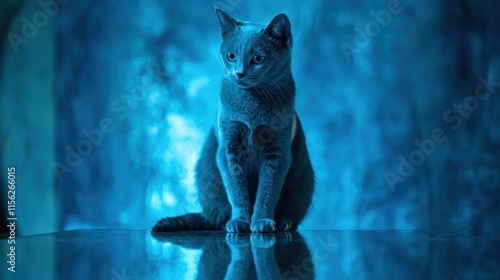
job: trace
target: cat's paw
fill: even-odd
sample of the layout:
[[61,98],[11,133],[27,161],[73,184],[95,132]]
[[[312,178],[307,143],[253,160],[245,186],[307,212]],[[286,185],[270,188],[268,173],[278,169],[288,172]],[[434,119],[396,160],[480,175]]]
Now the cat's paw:
[[227,233],[226,236],[226,242],[229,246],[233,247],[237,247],[246,246],[250,244],[250,234],[248,233]]
[[290,229],[292,228],[292,223],[291,219],[284,217],[283,218],[279,218],[277,224],[278,231],[282,232],[286,232],[291,230]]
[[238,219],[232,219],[226,224],[226,228],[227,232],[233,233],[244,232],[249,232],[250,230],[250,226],[249,222],[244,220]]
[[269,219],[259,219],[252,221],[252,222],[250,227],[252,232],[259,232],[263,233],[268,232],[275,232],[277,229],[276,224],[273,220]]
[[273,246],[276,242],[276,238],[273,234],[253,233],[251,235],[251,243],[253,247],[262,248],[269,248]]

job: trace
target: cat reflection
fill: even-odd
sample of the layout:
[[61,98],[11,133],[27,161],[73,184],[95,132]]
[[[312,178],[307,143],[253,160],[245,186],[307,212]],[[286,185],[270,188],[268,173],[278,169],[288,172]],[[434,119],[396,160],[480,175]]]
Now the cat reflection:
[[297,280],[302,279],[314,279],[315,273],[311,255],[304,239],[298,232],[285,232],[281,233],[227,233],[225,239],[220,235],[197,235],[184,238],[169,234],[154,234],[155,238],[163,242],[168,242],[191,249],[201,249],[202,253],[198,267],[197,279],[283,279]]

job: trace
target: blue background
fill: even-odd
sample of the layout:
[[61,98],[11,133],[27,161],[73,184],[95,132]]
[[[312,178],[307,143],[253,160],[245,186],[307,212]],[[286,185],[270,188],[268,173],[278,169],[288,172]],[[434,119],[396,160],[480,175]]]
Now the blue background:
[[[2,52],[2,169],[15,164],[22,187],[18,195],[22,232],[28,234],[84,228],[147,229],[160,218],[200,210],[194,185],[194,167],[205,136],[215,119],[222,71],[218,58],[219,28],[213,5],[223,8],[238,19],[267,23],[276,13],[285,12],[290,18],[294,38],[293,71],[297,86],[296,109],[301,118],[317,180],[313,210],[300,229],[432,229],[477,235],[492,239],[500,238],[500,87],[486,87],[484,81],[500,81],[499,3],[494,1],[401,1],[396,13],[387,12],[390,1],[245,1],[241,0],[201,1],[67,1],[28,43],[19,45],[18,53],[6,36]],[[6,17],[1,28],[22,34],[23,16],[29,19],[42,8],[34,1],[27,1],[11,19]],[[435,131],[441,131],[440,143],[432,139]],[[484,100],[477,99],[476,91],[482,85],[479,92]],[[381,13],[391,16],[380,22]],[[422,141],[428,145],[422,148],[415,143]],[[47,220],[39,223],[41,211]],[[30,72],[36,63],[43,66]]]

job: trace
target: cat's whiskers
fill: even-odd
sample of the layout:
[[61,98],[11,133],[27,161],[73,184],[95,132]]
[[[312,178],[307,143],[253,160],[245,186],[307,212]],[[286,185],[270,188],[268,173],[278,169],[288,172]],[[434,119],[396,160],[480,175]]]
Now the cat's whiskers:
[[274,84],[278,87],[278,91],[275,93],[278,93],[283,97],[287,99],[287,101],[292,102],[293,102],[293,98],[286,94],[284,93],[292,94],[294,93],[294,89],[290,88],[290,87],[283,83],[274,81],[269,79],[263,78],[261,78],[262,80],[270,82]]
[[[254,79],[250,78],[249,80],[254,83],[255,87],[261,90],[260,92],[264,94],[269,101],[269,98],[267,97],[270,97],[276,107],[278,107],[278,106],[274,98],[273,97],[273,93],[266,88],[266,86],[260,84],[257,79]],[[275,94],[275,96],[281,104],[282,107],[283,105],[280,99]]]
[[[269,89],[269,87],[259,82],[255,82],[255,83],[260,85],[260,87],[268,93],[271,97],[273,96],[277,98],[281,105],[282,109],[285,109],[285,105],[283,103],[281,98],[285,98],[288,102],[293,103],[293,99],[288,95],[285,93],[293,93],[293,90],[290,88],[285,87],[287,86],[282,86],[277,82],[267,79],[263,78],[259,78],[258,80],[265,81],[269,83],[274,83],[277,88],[277,90],[275,90]],[[257,79],[254,80],[257,81]],[[281,88],[283,87],[284,89]],[[275,105],[277,108],[276,104]]]
[[277,105],[274,99],[271,94],[267,91],[265,87],[257,83],[255,83],[255,86],[257,90],[261,92],[265,96],[269,103],[269,97],[272,101],[273,103],[277,108]]
[[205,94],[206,91],[204,90],[209,86],[217,82],[218,83],[222,82],[226,77],[225,75],[216,75],[218,76],[209,77],[207,82],[201,86],[198,90],[201,94],[201,95]]
[[279,88],[282,89],[282,88],[286,90],[287,93],[291,93],[295,90],[293,89],[284,83],[277,81],[275,81],[271,79],[263,77],[258,77],[260,80],[274,84]]
[[[293,102],[293,99],[288,95],[283,92],[282,87],[277,82],[273,82],[278,88],[278,92],[277,90],[276,94],[280,94],[283,97],[287,99],[287,101],[292,102]],[[294,92],[290,89],[286,89],[286,88],[284,89],[288,91],[285,92],[289,94],[292,93]]]
[[279,96],[271,89],[267,89],[270,93],[271,94],[272,94],[277,98],[280,103],[282,107],[283,110],[285,107]]

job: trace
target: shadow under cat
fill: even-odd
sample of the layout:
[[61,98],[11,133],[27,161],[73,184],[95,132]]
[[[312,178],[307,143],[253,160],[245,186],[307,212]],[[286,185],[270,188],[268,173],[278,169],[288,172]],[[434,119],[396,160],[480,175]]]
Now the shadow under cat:
[[211,234],[196,232],[187,232],[181,235],[170,233],[153,233],[153,237],[160,242],[165,242],[181,246],[188,249],[198,249],[203,251],[198,266],[197,279],[315,279],[315,270],[310,251],[302,235],[298,232],[262,233],[229,233],[215,232]]

